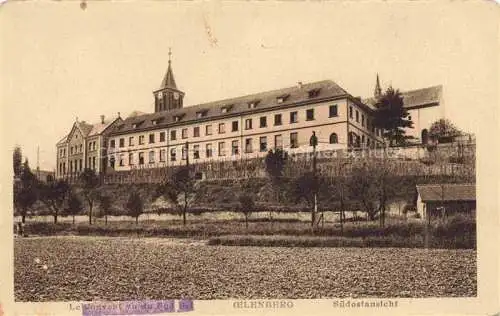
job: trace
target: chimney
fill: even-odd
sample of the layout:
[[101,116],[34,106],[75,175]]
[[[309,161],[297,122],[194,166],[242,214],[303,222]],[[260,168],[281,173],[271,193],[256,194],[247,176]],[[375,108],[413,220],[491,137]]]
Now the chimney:
[[104,124],[105,116],[104,115],[100,115],[101,123],[102,124]]
[[303,86],[303,83],[300,81],[298,82],[298,86],[301,90]]

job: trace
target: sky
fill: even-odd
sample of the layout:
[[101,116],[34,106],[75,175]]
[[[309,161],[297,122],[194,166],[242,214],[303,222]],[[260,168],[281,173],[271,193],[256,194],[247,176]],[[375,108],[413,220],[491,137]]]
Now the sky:
[[497,124],[498,102],[498,13],[494,4],[482,1],[336,2],[296,2],[148,1],[92,2],[83,11],[77,1],[10,2],[0,7],[0,68],[2,73],[0,83],[2,140],[3,148],[12,150],[15,145],[20,145],[32,167],[36,166],[37,151],[40,147],[40,169],[54,169],[56,156],[55,144],[70,131],[75,118],[89,122],[98,122],[101,114],[113,119],[119,111],[124,118],[133,111],[153,112],[153,90],[158,89],[168,64],[168,49],[172,48],[172,65],[178,87],[186,93],[184,106],[296,85],[299,80],[305,83],[327,79],[332,79],[354,96],[370,97],[373,93],[376,73],[379,73],[383,89],[390,85],[402,91],[443,84],[445,116],[462,130],[475,133],[479,139]]

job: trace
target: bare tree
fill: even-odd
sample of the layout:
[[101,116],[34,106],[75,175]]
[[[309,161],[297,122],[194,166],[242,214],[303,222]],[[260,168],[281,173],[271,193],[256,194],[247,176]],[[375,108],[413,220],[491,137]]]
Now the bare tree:
[[99,179],[94,171],[90,169],[86,168],[79,176],[79,180],[82,190],[84,197],[89,207],[89,213],[88,211],[89,220],[89,224],[92,224],[92,214],[94,202],[99,198],[99,190],[98,192],[99,184]]
[[143,200],[140,194],[136,192],[132,192],[129,196],[128,200],[125,206],[128,211],[128,215],[135,218],[136,222],[136,226],[138,224],[138,220],[139,216],[143,213]]
[[194,202],[196,198],[196,183],[193,176],[191,174],[189,166],[181,166],[178,170],[174,172],[170,179],[166,179],[157,189],[157,196],[163,196],[167,200],[173,203],[181,211],[183,219],[183,225],[186,225],[186,216],[188,209]]
[[254,201],[250,195],[245,193],[241,195],[240,194],[239,201],[240,205],[239,206],[240,211],[244,214],[246,227],[248,230],[248,219],[255,207],[255,205]]
[[59,213],[63,206],[69,192],[70,188],[67,182],[63,180],[59,180],[46,183],[39,183],[38,190],[40,199],[46,206],[51,212],[54,218],[54,223],[57,223]]
[[67,206],[64,210],[64,215],[68,215],[72,216],[73,221],[72,221],[74,226],[75,222],[75,216],[79,214],[83,211],[83,204],[81,200],[74,192],[70,193],[68,199]]

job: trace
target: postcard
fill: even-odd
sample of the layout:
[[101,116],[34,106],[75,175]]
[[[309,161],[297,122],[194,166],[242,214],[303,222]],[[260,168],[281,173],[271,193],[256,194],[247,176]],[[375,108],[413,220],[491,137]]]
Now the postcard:
[[498,4],[486,1],[75,1],[6,1],[0,6],[1,50],[1,106],[2,178],[0,315],[306,315],[380,314],[385,315],[494,315],[500,311],[498,287],[498,155],[499,79]]

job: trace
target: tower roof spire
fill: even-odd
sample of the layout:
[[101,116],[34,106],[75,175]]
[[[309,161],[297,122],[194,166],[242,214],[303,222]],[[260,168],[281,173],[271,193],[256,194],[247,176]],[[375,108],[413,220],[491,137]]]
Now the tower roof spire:
[[379,76],[377,72],[376,79],[376,85],[374,91],[374,97],[376,98],[380,98],[382,94],[382,90],[380,85]]
[[177,88],[174,77],[171,65],[171,57],[172,53],[171,52],[171,48],[169,48],[168,57],[168,66],[167,71],[163,79],[160,87],[161,89],[168,88],[174,89],[177,90]]

